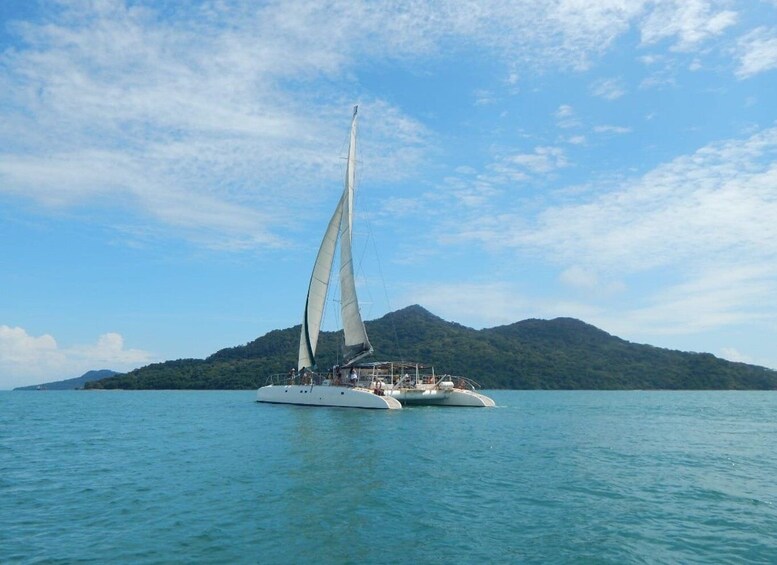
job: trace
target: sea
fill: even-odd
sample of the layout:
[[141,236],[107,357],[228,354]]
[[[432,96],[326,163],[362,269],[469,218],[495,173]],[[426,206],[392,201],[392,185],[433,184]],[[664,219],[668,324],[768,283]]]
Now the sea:
[[254,391],[0,391],[0,563],[415,563],[777,563],[777,392],[545,391],[485,391],[498,402],[494,409],[414,407],[395,412],[257,404]]

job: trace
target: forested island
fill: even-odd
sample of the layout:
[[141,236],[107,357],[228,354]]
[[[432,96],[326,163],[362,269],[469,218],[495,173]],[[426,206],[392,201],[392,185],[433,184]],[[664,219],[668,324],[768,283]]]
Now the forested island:
[[[443,320],[419,306],[411,306],[365,323],[376,353],[370,360],[407,360],[434,364],[438,373],[469,376],[488,389],[577,389],[625,390],[630,389],[734,389],[777,390],[777,372],[763,367],[727,361],[706,353],[688,353],[628,342],[571,317],[548,320],[531,319],[508,325],[478,330]],[[268,374],[288,372],[296,363],[300,326],[270,332],[246,345],[223,349],[204,359],[182,359],[149,365],[124,374],[86,383],[86,389],[253,389],[264,385]],[[338,363],[340,332],[321,332],[318,350],[319,366],[326,368]]]

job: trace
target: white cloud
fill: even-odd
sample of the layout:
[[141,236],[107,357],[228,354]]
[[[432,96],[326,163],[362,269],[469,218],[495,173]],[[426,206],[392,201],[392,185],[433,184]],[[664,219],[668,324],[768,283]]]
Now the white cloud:
[[[463,40],[488,49],[514,70],[518,61],[539,67],[582,68],[633,26],[641,26],[645,43],[676,36],[680,48],[690,48],[722,32],[735,20],[732,12],[717,10],[707,1],[634,1],[610,0],[588,3],[579,0],[461,3],[440,0],[426,3],[314,2],[256,4],[248,1],[171,5],[159,11],[155,3],[64,1],[45,5],[40,22],[17,22],[11,29],[22,38],[18,48],[3,51],[0,81],[0,121],[0,189],[53,207],[107,203],[130,207],[144,223],[150,218],[176,235],[221,248],[283,245],[288,202],[317,211],[320,192],[310,192],[309,178],[335,182],[340,177],[335,140],[342,140],[343,92],[330,86],[333,79],[353,86],[355,62],[373,58],[398,60],[437,56]],[[419,124],[381,100],[361,100],[364,112],[375,112],[369,144],[362,149],[376,180],[409,176],[434,142]],[[611,79],[595,87],[596,94],[613,100],[624,90]],[[569,106],[560,107],[558,126],[566,128],[580,125]],[[288,86],[288,82],[318,86],[313,96]],[[481,91],[476,103],[492,103],[492,92]],[[754,63],[747,62],[739,74],[754,72]],[[515,85],[518,74],[512,70],[508,82]]]
[[571,286],[587,289],[592,289],[597,287],[599,283],[598,278],[594,272],[575,265],[562,272],[561,277],[562,282]]
[[741,37],[738,44],[739,67],[736,71],[736,76],[741,79],[745,79],[760,73],[772,70],[777,68],[777,29],[760,27]]
[[574,145],[584,145],[586,142],[586,137],[582,135],[576,135],[568,137],[564,141],[567,143]]
[[497,99],[494,94],[494,93],[488,90],[480,89],[474,92],[475,100],[475,106],[481,106],[492,105],[496,103]]
[[[478,209],[486,204],[498,194],[498,191],[493,184],[494,175],[484,175],[478,177],[471,181],[466,182],[456,177],[445,178],[445,184],[450,194],[455,197],[458,206]],[[524,175],[515,174],[505,169],[498,172],[499,175],[509,175],[515,181],[519,181],[524,179]],[[425,205],[417,209],[424,210],[430,207]]]
[[37,359],[57,353],[57,342],[51,335],[46,334],[36,337],[28,335],[24,329],[19,327],[10,327],[3,324],[0,328],[0,358],[3,362],[16,365],[20,365],[32,363]]
[[516,71],[511,71],[508,75],[506,82],[510,87],[510,92],[515,93],[519,92],[517,86],[519,82],[520,76]]
[[[777,224],[773,220],[777,215],[777,127],[744,138],[710,144],[689,155],[672,160],[637,178],[609,182],[598,187],[594,180],[586,191],[559,191],[560,204],[531,207],[538,211],[533,220],[527,214],[525,199],[511,203],[503,199],[468,213],[469,220],[451,218],[450,225],[460,227],[446,231],[445,243],[466,244],[478,243],[497,256],[530,258],[560,269],[559,281],[586,302],[559,299],[556,304],[533,300],[533,314],[573,315],[574,311],[586,313],[584,319],[625,337],[697,334],[735,326],[767,325],[777,318]],[[477,292],[469,292],[467,311],[476,311]],[[498,285],[493,289],[497,296],[518,295],[512,290]],[[422,295],[432,301],[433,290]],[[562,304],[567,314],[555,309]]]
[[439,208],[442,204],[439,200],[453,197],[455,201],[455,208],[477,211],[498,201],[506,189],[514,188],[524,183],[535,181],[569,165],[564,148],[551,146],[538,146],[530,153],[509,153],[500,156],[487,166],[484,172],[478,173],[468,168],[461,171],[457,168],[459,175],[445,178],[441,188],[444,194],[428,194],[423,197],[427,202],[422,208]]
[[677,79],[678,68],[675,61],[668,60],[664,65],[651,67],[651,72],[640,81],[639,87],[641,90],[650,89],[659,89],[676,88],[678,84]]
[[80,358],[94,366],[121,367],[119,368],[133,367],[150,362],[150,353],[137,349],[125,349],[123,335],[113,332],[100,335],[95,344],[86,346],[77,346],[68,350],[68,354],[76,359]]
[[559,278],[562,283],[572,288],[599,295],[610,295],[625,290],[625,286],[620,281],[609,281],[605,280],[594,270],[577,265],[572,266],[562,271]]
[[699,44],[713,37],[718,36],[727,28],[735,24],[737,20],[737,13],[729,10],[716,11],[713,7],[713,2],[706,0],[671,0],[657,3],[655,9],[648,14],[641,26],[642,40],[644,44],[652,44],[665,39],[672,38],[677,40],[673,47],[676,51],[691,51],[697,48]]
[[505,162],[516,165],[534,174],[544,174],[560,168],[566,167],[568,163],[566,159],[564,149],[556,147],[545,147],[541,146],[534,149],[533,153],[521,153],[509,156],[504,159]]
[[705,332],[719,328],[767,323],[777,315],[777,268],[747,265],[737,266],[726,265],[721,267],[711,266],[699,272],[688,275],[687,279],[675,284],[670,284],[648,297],[645,305],[622,312],[607,322],[609,327],[614,327],[624,334],[633,335],[637,333],[651,335],[680,335]]
[[631,128],[621,126],[605,125],[600,125],[593,128],[596,133],[619,134],[623,134],[632,132]]
[[487,283],[467,282],[469,283],[446,283],[419,285],[407,290],[398,303],[411,304],[420,304],[446,319],[459,321],[476,328],[505,324],[528,317],[534,308],[531,302],[520,294],[511,284],[498,282]]
[[126,371],[153,361],[151,354],[142,350],[125,348],[123,337],[117,333],[107,333],[99,337],[96,343],[88,345],[77,345],[65,348],[60,347],[54,337],[48,334],[37,336],[30,335],[24,328],[0,325],[0,389],[11,388],[77,377],[89,370],[96,369],[109,368],[120,371]]
[[[311,105],[300,92],[290,98],[278,82],[290,77],[301,81],[341,71],[351,51],[338,52],[337,43],[348,38],[309,33],[317,24],[314,6],[265,7],[257,13],[247,6],[211,6],[211,12],[175,14],[182,19],[168,20],[146,8],[126,8],[119,2],[92,7],[65,3],[49,22],[16,26],[28,47],[2,53],[3,73],[0,77],[0,107],[10,112],[0,135],[0,190],[35,200],[47,206],[74,206],[107,203],[128,207],[145,220],[152,218],[175,234],[217,247],[273,246],[282,242],[288,202],[295,201],[298,208],[315,204],[320,191],[310,191],[309,178],[339,180],[338,144],[341,139],[347,104],[336,95],[322,93],[323,104]],[[362,111],[380,114],[371,124],[370,143],[362,149],[375,155],[374,178],[399,178],[409,173],[429,142],[422,127],[379,100],[362,100]],[[222,25],[235,16],[234,26]]]
[[722,358],[735,362],[747,363],[751,364],[754,363],[753,359],[749,356],[745,355],[740,352],[735,348],[731,347],[722,348],[719,354]]
[[530,295],[515,282],[445,282],[414,285],[407,289],[401,298],[401,304],[420,304],[445,319],[452,320],[474,328],[490,327],[507,324],[528,318],[536,318],[575,317],[589,321],[601,319],[601,311],[599,307],[576,301],[558,299],[540,298]]
[[615,100],[623,96],[627,92],[618,79],[601,79],[591,84],[591,91],[595,96],[603,98],[607,100]]
[[555,115],[558,127],[565,129],[576,127],[580,126],[580,121],[576,116],[573,107],[567,104],[563,104],[556,110]]
[[621,270],[636,271],[683,261],[710,261],[748,257],[758,260],[777,258],[777,225],[770,219],[777,216],[777,168],[770,159],[777,153],[777,129],[769,129],[743,141],[735,140],[702,148],[692,155],[676,159],[633,181],[624,184],[585,203],[549,208],[540,214],[537,225],[528,232],[513,233],[504,243],[546,249],[562,260],[573,258],[606,267],[617,265]]

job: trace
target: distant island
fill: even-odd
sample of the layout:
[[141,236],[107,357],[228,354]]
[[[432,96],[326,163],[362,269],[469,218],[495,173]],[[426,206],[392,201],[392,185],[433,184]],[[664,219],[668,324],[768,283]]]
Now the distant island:
[[115,371],[106,369],[88,371],[79,377],[46,383],[15,388],[14,390],[75,390],[83,388],[87,383],[113,376],[119,374]]
[[[777,390],[777,372],[767,368],[720,359],[709,353],[688,353],[628,342],[571,317],[548,320],[531,319],[504,326],[477,330],[444,320],[416,305],[387,314],[380,319],[365,322],[376,352],[374,361],[398,359],[434,364],[438,373],[469,376],[488,389],[628,390],[635,389],[703,390],[708,389]],[[296,363],[300,326],[270,332],[246,345],[223,349],[204,359],[182,359],[149,365],[127,373],[85,383],[85,389],[254,389],[264,385],[267,375],[287,372]],[[340,332],[321,332],[318,350],[320,368],[336,365]]]

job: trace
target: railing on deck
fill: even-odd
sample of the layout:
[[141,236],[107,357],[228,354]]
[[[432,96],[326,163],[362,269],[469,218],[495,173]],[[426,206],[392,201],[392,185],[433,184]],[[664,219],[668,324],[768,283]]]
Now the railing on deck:
[[[451,381],[456,389],[473,390],[481,387],[476,381],[467,377],[448,375],[435,375],[433,367],[423,367],[431,372],[409,371],[410,366],[405,364],[382,363],[368,366],[356,366],[358,377],[357,386],[368,388],[410,388],[420,385],[433,385],[438,388],[442,382]],[[289,385],[314,385],[351,386],[344,367],[339,380],[330,373],[325,375],[309,371],[302,373],[279,373],[268,376],[265,384],[278,386]],[[378,383],[382,383],[380,387],[376,387]]]
[[266,380],[265,385],[283,386],[284,385],[308,385],[312,384],[319,385],[323,384],[327,378],[326,376],[311,372],[307,372],[303,374],[293,373],[295,374],[285,373],[280,373],[269,375]]

